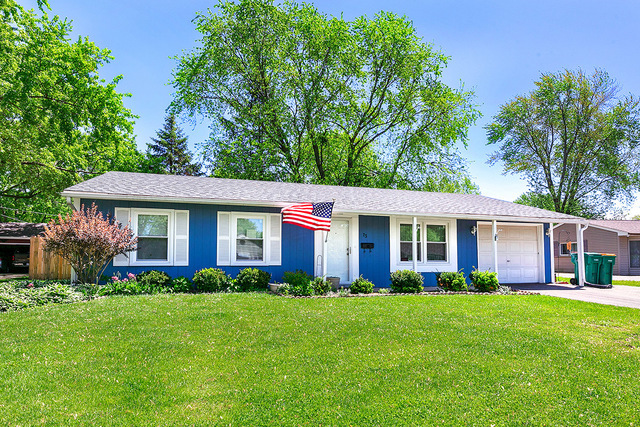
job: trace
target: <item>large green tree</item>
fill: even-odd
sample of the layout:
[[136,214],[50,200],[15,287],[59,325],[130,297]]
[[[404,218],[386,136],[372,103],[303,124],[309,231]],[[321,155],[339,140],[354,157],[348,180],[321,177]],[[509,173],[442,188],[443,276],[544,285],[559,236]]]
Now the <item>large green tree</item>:
[[160,165],[163,173],[175,175],[185,175],[196,176],[201,175],[201,166],[192,160],[192,155],[187,146],[188,137],[184,135],[182,129],[177,125],[175,114],[169,113],[165,119],[164,127],[156,132],[156,138],[151,138],[153,143],[148,143],[148,147],[147,152],[149,156],[156,158]]
[[362,17],[351,22],[322,14],[311,5],[286,2],[277,6],[270,0],[220,1],[216,12],[200,13],[195,21],[202,36],[201,46],[180,58],[174,76],[175,98],[172,109],[206,117],[213,122],[211,138],[204,151],[216,176],[333,184],[464,191],[475,191],[456,148],[459,142],[466,140],[468,126],[479,116],[471,103],[472,93],[455,90],[442,83],[441,75],[448,58],[422,41],[408,18],[382,12],[371,19]]
[[0,195],[1,219],[45,220],[47,214],[54,214],[66,210],[65,202],[59,195],[60,190],[83,179],[107,170],[134,170],[139,168],[144,158],[137,152],[132,134],[132,113],[123,106],[123,95],[115,91],[119,77],[107,83],[98,76],[99,68],[111,59],[110,52],[97,46],[85,38],[70,40],[71,23],[58,17],[48,17],[45,12],[46,2],[41,2],[42,14],[27,11],[12,1],[5,1],[0,4],[0,188]]
[[504,163],[504,172],[522,175],[536,195],[526,194],[521,198],[524,203],[569,214],[597,217],[614,212],[615,202],[630,203],[640,186],[639,160],[640,110],[637,98],[630,96],[620,96],[618,84],[605,72],[597,69],[591,76],[579,71],[566,70],[559,73],[543,74],[536,84],[536,89],[526,96],[520,96],[502,106],[487,130],[489,144],[498,144],[500,148],[490,157],[489,164]]

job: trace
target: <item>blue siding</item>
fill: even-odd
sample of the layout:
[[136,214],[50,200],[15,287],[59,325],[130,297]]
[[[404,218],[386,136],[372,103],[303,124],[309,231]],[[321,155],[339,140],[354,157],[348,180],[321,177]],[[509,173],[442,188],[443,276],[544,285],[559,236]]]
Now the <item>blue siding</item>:
[[[470,230],[473,225],[477,226],[477,221],[473,220],[467,220],[459,219],[457,222],[457,246],[458,270],[463,272],[467,278],[467,282],[470,284],[468,276],[478,264],[477,235],[472,235]],[[422,272],[425,287],[436,287],[437,283],[436,272]]]
[[[373,282],[376,287],[390,287],[390,260],[389,221],[389,217],[381,216],[369,216],[359,215],[359,242],[358,246],[359,254],[359,272],[365,278]],[[360,243],[373,243],[374,247],[372,250],[360,248]]]
[[477,234],[472,236],[471,231],[472,226],[477,226],[477,221],[473,220],[465,220],[459,219],[457,222],[457,243],[458,269],[462,271],[467,277],[467,281],[470,285],[469,275],[478,265],[478,249]]
[[[89,200],[84,199],[80,202],[89,207],[93,201],[103,213],[113,214],[115,207],[151,208],[185,210],[189,210],[189,266],[161,267],[154,268],[167,272],[171,277],[185,276],[190,278],[198,270],[211,267],[216,267],[217,253],[216,236],[218,211],[235,211],[269,213],[279,213],[279,208],[252,207],[203,204],[164,203],[136,201]],[[313,275],[314,238],[313,231],[289,224],[282,224],[282,266],[255,266],[272,274],[272,280],[281,281],[284,272],[299,269]],[[105,272],[107,276],[119,271],[122,276],[129,272],[136,274],[155,267],[143,266],[115,267],[110,263]],[[221,266],[220,268],[235,277],[244,266],[240,267]]]
[[550,241],[550,236],[546,235],[549,228],[549,224],[543,224],[544,238],[544,261],[545,283],[551,283],[552,280],[551,275],[551,264]]

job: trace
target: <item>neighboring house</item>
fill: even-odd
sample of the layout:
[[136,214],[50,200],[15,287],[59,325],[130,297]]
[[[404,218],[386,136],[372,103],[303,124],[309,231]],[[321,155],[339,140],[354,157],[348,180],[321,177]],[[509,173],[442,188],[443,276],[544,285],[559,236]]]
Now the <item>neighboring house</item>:
[[44,230],[44,224],[36,223],[11,222],[9,223],[0,223],[0,272],[19,271],[23,271],[29,268],[30,238],[41,234]]
[[[106,270],[106,274],[137,272],[152,269],[164,270],[172,276],[192,276],[196,270],[211,267],[221,268],[234,276],[244,267],[256,267],[271,272],[274,281],[280,281],[284,272],[300,269],[310,274],[336,276],[346,285],[361,275],[380,287],[390,286],[389,273],[399,269],[414,269],[424,275],[426,286],[436,286],[435,272],[463,270],[467,275],[476,267],[482,270],[497,270],[502,283],[550,282],[552,276],[553,260],[551,256],[550,223],[586,224],[585,219],[476,195],[349,187],[116,172],[109,172],[66,189],[62,194],[77,208],[95,203],[102,212],[114,215],[122,223],[130,223],[139,238],[138,250],[127,256],[118,256]],[[324,233],[282,223],[280,209],[299,202],[327,202],[333,199],[335,203],[331,229],[326,240]],[[415,257],[412,229],[416,223]],[[494,228],[499,239],[494,239]]]
[[[613,275],[640,275],[640,221],[636,220],[588,220],[589,227],[584,232],[584,241],[585,251],[591,252],[615,254],[616,258]],[[562,224],[554,228],[554,250],[556,270],[560,272],[574,272],[574,267],[571,261],[570,252],[576,252],[576,227],[572,224]]]

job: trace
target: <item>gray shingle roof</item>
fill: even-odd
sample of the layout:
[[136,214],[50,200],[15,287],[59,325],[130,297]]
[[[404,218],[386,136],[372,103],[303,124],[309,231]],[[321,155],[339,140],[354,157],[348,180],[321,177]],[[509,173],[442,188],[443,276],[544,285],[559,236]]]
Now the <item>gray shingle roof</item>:
[[367,213],[449,216],[508,220],[510,218],[549,222],[580,222],[581,218],[478,195],[426,192],[402,190],[333,186],[259,181],[117,172],[109,172],[68,188],[61,194],[65,196],[104,199],[120,199],[182,201],[196,203],[213,203],[217,201],[253,205],[285,206],[289,204],[303,202],[325,202],[335,199],[335,211]]
[[617,230],[631,234],[640,234],[640,220],[590,220],[589,224],[593,225],[607,228]]
[[28,238],[28,237],[40,235],[44,230],[45,223],[35,223],[13,222],[7,223],[0,223],[0,237]]

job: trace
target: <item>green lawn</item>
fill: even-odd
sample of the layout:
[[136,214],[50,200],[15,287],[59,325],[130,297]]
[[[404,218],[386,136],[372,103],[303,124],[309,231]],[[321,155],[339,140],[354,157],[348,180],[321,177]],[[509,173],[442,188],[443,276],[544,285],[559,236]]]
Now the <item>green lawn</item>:
[[43,307],[0,314],[0,425],[63,424],[106,425],[515,425],[629,425],[640,420],[640,311],[542,296],[413,296],[319,299],[289,299],[263,294],[117,296],[84,303]]
[[[615,286],[618,285],[629,286],[633,286],[640,287],[640,281],[626,280],[613,280],[611,284]],[[558,276],[557,281],[562,282],[570,282],[570,278],[568,277],[559,277]]]

